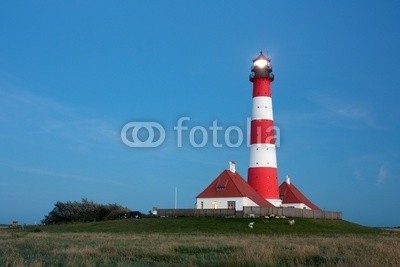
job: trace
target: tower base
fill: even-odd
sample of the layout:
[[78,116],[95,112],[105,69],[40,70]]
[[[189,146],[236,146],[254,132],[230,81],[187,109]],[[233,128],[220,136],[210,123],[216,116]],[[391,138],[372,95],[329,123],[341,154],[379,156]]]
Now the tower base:
[[248,170],[248,184],[255,189],[256,192],[266,200],[272,199],[273,200],[280,201],[279,194],[277,169],[274,167],[250,167]]

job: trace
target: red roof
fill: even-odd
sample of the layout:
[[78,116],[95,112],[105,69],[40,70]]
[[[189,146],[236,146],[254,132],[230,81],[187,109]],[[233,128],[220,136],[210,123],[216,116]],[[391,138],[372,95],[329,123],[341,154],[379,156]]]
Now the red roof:
[[247,197],[261,207],[273,207],[273,205],[266,200],[255,191],[237,172],[233,172],[229,170],[224,170],[206,189],[197,196],[197,198],[212,198],[235,197]]
[[298,203],[302,203],[308,206],[310,209],[315,210],[320,210],[320,208],[314,204],[306,197],[291,183],[284,182],[280,185],[279,190],[279,194],[282,199],[283,196],[283,200],[282,203],[285,204]]

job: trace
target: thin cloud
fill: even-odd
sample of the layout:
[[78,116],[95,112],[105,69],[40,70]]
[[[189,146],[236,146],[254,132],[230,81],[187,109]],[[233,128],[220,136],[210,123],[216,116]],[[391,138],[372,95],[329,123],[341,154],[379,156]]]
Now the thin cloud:
[[357,180],[362,181],[365,179],[362,177],[360,169],[357,167],[354,169],[354,175]]
[[383,183],[387,178],[389,173],[388,169],[384,166],[381,166],[379,169],[376,179],[378,185]]
[[374,118],[375,117],[371,105],[357,101],[325,95],[313,95],[306,98],[312,105],[308,111],[304,114],[301,112],[296,115],[297,118],[302,118],[309,120],[314,120],[315,122],[333,125],[338,127],[354,129],[368,127],[378,129],[383,129]]
[[125,185],[117,181],[109,179],[99,178],[88,177],[88,176],[74,174],[63,172],[40,168],[35,168],[23,166],[20,166],[16,164],[11,164],[3,162],[0,162],[1,165],[6,166],[13,169],[18,172],[34,175],[43,176],[54,178],[60,178],[70,180],[75,180],[80,182],[101,183],[109,184],[110,185],[125,186]]
[[[95,141],[101,141],[117,143],[119,139],[119,131],[113,127],[109,121],[102,120],[98,119],[81,119],[75,120],[72,119],[50,123],[43,127],[43,132],[47,133],[63,135],[68,137],[77,141],[89,143]],[[77,132],[81,132],[80,133],[77,139]]]
[[[0,118],[7,127],[2,132],[3,137],[8,134],[9,138],[14,138],[15,133],[22,132],[28,135],[33,134],[43,136],[49,135],[60,140],[58,144],[76,150],[86,151],[94,145],[103,144],[114,145],[117,149],[119,142],[119,128],[111,121],[95,118],[88,118],[76,109],[72,108],[52,99],[35,95],[31,93],[21,91],[15,92],[9,92],[1,89],[0,94]],[[29,140],[24,141],[29,143]]]
[[353,176],[356,180],[361,181],[365,181],[374,182],[378,185],[382,184],[387,180],[390,174],[388,167],[388,160],[387,155],[368,154],[364,154],[357,157],[351,158],[348,160],[348,164],[353,167]]
[[85,176],[72,174],[60,172],[51,171],[51,170],[33,168],[25,167],[21,167],[17,169],[19,170],[18,171],[29,174],[39,175],[43,176],[56,177],[70,179],[78,180],[79,181],[92,182],[95,180]]
[[354,129],[365,128],[365,127],[377,129],[382,129],[382,127],[378,124],[374,118],[374,115],[371,108],[367,104],[355,103],[345,103],[350,101],[328,97],[314,96],[308,98],[309,104],[308,106],[301,109],[295,107],[291,110],[285,110],[277,115],[277,120],[281,123],[291,124],[296,123],[304,125],[311,123],[323,125],[331,125],[336,127]]
[[340,99],[336,97],[326,96],[315,96],[308,98],[319,108],[318,112],[325,122],[332,124],[336,126],[347,128],[359,128],[368,127],[378,129],[382,129],[374,119],[374,116],[369,105],[364,103],[360,103],[355,101],[349,101],[344,99]]
[[9,92],[2,90],[0,93],[0,97],[2,103],[10,109],[15,109],[15,108],[32,111],[33,110],[37,112],[49,112],[62,114],[66,115],[70,115],[72,111],[69,107],[51,99],[42,97],[29,93],[25,91],[13,92]]
[[345,106],[341,107],[333,108],[331,111],[336,115],[341,117],[346,118],[357,120],[363,120],[368,121],[371,116],[368,111],[364,108],[357,106]]

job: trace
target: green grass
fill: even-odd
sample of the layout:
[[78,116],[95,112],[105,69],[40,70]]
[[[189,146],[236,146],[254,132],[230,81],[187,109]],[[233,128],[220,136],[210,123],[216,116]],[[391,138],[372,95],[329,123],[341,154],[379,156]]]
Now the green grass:
[[[96,222],[46,226],[0,231],[0,266],[400,266],[400,231],[388,231],[366,227],[344,221],[301,219],[297,219],[294,225],[290,226],[287,219],[213,218],[145,218],[133,220]],[[249,229],[248,223],[254,221],[254,229]]]
[[[383,231],[376,229],[359,225],[345,221],[337,220],[295,219],[295,224],[291,226],[286,219],[242,218],[210,218],[206,217],[198,218],[193,218],[185,217],[183,218],[145,218],[133,220],[112,221],[56,225],[40,227],[41,231],[59,233],[143,233],[165,233],[196,234],[254,234],[277,235],[313,235],[328,236],[340,234],[376,234]],[[249,222],[255,222],[253,230],[248,227]]]

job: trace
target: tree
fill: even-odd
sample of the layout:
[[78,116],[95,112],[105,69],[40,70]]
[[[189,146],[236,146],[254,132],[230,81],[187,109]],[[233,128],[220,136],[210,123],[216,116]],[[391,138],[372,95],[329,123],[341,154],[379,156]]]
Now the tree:
[[107,220],[113,220],[117,219],[122,215],[130,211],[129,209],[120,205],[116,204],[98,204],[85,198],[83,198],[80,203],[76,201],[72,202],[70,201],[64,202],[58,201],[54,204],[54,208],[45,217],[42,221],[42,223],[47,224],[55,224],[73,222],[98,221]]

